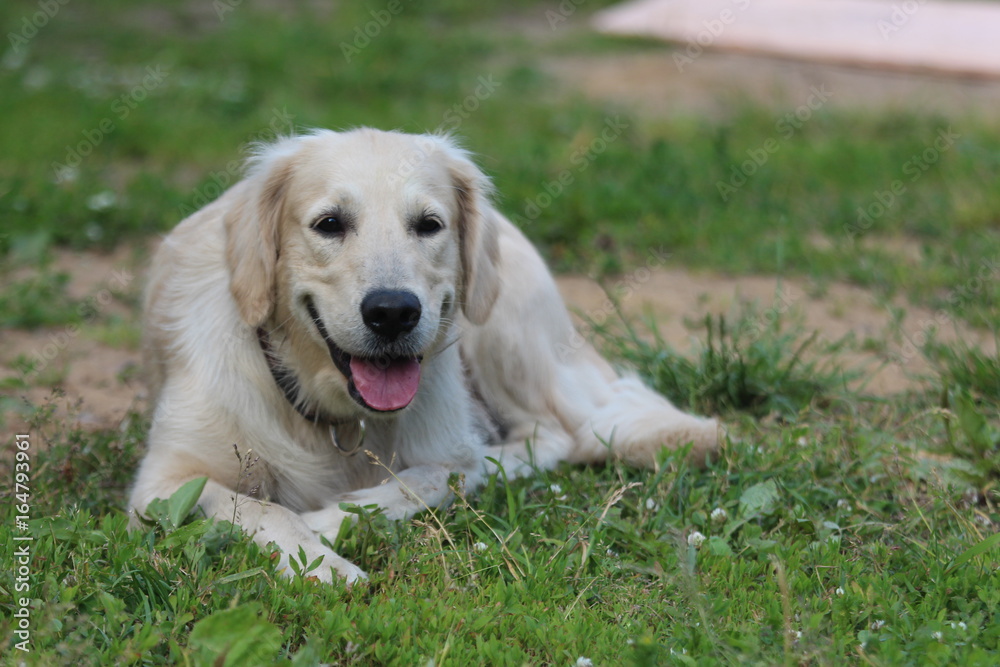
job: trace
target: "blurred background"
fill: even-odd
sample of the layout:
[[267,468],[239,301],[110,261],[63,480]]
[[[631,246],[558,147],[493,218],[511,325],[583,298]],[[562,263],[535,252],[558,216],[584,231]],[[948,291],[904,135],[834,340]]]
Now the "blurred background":
[[[458,134],[497,182],[502,210],[518,218],[558,268],[616,269],[651,242],[668,244],[679,262],[703,264],[728,271],[797,271],[931,293],[943,278],[957,278],[984,253],[996,252],[999,203],[996,81],[886,73],[733,54],[680,42],[672,44],[599,36],[588,23],[603,2],[368,3],[154,2],[52,2],[5,2],[0,14],[7,42],[0,65],[0,108],[4,126],[0,159],[0,213],[4,221],[4,250],[30,251],[53,243],[106,247],[167,229],[237,176],[228,166],[249,142],[308,127],[342,128],[365,125],[416,132],[443,130]],[[950,125],[960,137],[868,231],[874,235],[904,235],[919,253],[938,256],[941,275],[912,276],[898,256],[875,243],[860,252],[842,229],[902,174],[912,156],[921,154]],[[736,193],[720,194],[719,182],[735,185],[749,152],[763,147],[769,137],[780,145]],[[575,182],[538,214],[530,205],[564,169],[572,170]],[[807,104],[813,86],[830,91],[803,120],[779,126],[781,118]],[[594,143],[612,117],[623,121],[613,141]]]

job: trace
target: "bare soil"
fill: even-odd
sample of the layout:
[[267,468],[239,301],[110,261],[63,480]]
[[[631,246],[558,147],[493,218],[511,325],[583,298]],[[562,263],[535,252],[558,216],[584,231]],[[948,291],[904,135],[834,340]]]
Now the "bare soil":
[[735,53],[705,51],[692,63],[679,66],[673,56],[681,51],[682,46],[665,44],[662,48],[649,48],[613,54],[559,56],[546,59],[543,69],[560,81],[565,91],[578,92],[591,99],[610,103],[649,118],[672,116],[704,116],[724,118],[736,108],[750,104],[784,113],[815,100],[811,98],[817,90],[823,91],[823,107],[855,109],[876,113],[911,113],[915,110],[961,117],[972,113],[991,120],[1000,104],[1000,81],[882,71],[857,67],[830,65]]

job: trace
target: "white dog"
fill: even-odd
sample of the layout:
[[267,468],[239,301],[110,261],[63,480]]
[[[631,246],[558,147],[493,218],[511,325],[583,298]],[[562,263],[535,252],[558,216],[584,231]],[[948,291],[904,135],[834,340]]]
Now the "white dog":
[[[682,413],[633,377],[621,377],[577,334],[548,269],[527,239],[489,203],[490,182],[448,138],[361,129],[342,133],[319,131],[266,145],[250,162],[247,177],[214,202],[182,222],[163,242],[154,259],[146,298],[145,343],[155,411],[147,450],[129,503],[139,513],[156,497],[167,498],[189,479],[209,478],[198,504],[208,517],[233,518],[260,544],[276,543],[285,568],[301,546],[310,561],[324,555],[318,576],[328,582],[335,572],[350,582],[366,574],[320,541],[335,536],[347,514],[340,503],[380,506],[389,518],[400,519],[449,501],[448,475],[458,472],[472,490],[501,464],[510,478],[564,462],[590,463],[617,457],[635,465],[652,466],[659,449],[693,443],[692,457],[702,461],[718,443],[717,423]],[[241,467],[234,446],[256,464]]]

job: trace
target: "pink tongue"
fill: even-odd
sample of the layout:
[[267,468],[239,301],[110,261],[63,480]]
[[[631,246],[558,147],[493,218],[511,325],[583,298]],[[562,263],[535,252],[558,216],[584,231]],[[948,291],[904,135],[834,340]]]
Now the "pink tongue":
[[402,409],[412,401],[418,389],[420,378],[420,363],[414,358],[403,358],[392,360],[368,360],[352,358],[350,364],[354,384],[369,407],[383,411]]

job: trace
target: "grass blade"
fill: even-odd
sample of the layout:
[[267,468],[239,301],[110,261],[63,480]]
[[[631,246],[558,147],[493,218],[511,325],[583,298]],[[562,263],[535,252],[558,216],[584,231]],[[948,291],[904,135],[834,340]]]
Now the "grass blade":
[[996,533],[979,542],[979,543],[971,547],[955,558],[953,562],[946,568],[946,573],[950,573],[971,560],[989,551],[995,547],[1000,546],[1000,533]]

